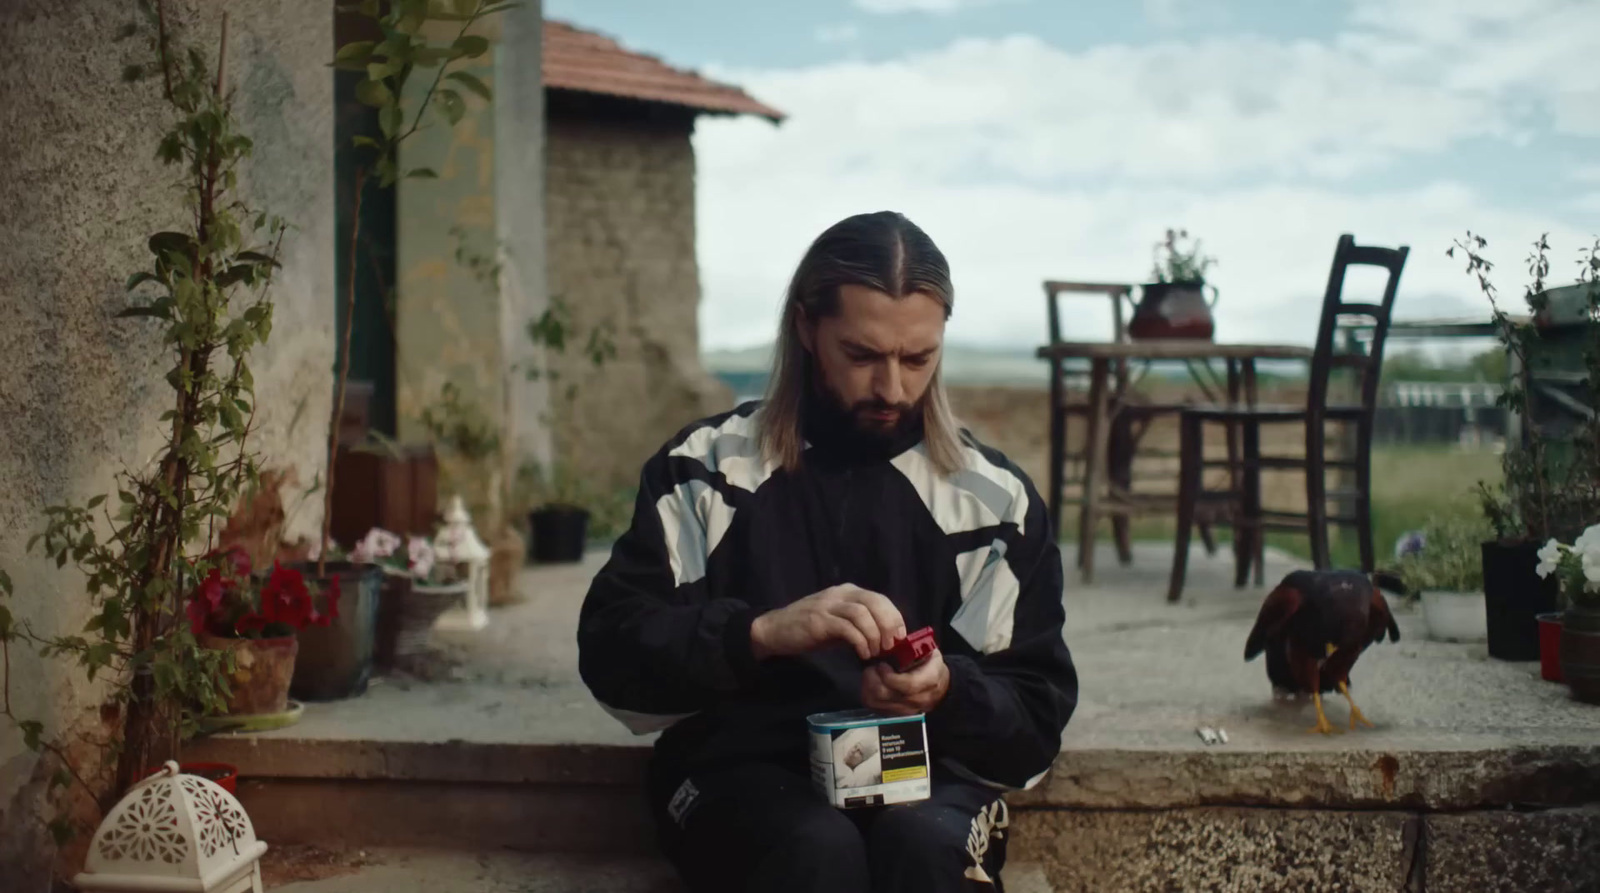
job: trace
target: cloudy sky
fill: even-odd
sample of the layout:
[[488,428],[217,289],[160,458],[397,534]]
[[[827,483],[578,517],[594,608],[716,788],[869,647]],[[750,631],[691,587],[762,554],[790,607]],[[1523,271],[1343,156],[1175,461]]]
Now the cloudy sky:
[[[900,209],[930,233],[951,261],[958,298],[948,337],[968,344],[1033,346],[1044,338],[1043,278],[1144,282],[1153,244],[1167,226],[1188,228],[1217,259],[1219,339],[1309,342],[1334,243],[1343,231],[1371,244],[1412,246],[1396,307],[1406,317],[1487,314],[1487,306],[1445,248],[1467,228],[1487,235],[1503,291],[1520,295],[1527,243],[1548,230],[1561,277],[1600,228],[1600,78],[1589,63],[1600,22],[1596,0],[923,0],[546,0],[547,15],[608,33],[630,47],[735,84],[791,116],[778,128],[760,120],[702,119],[697,131],[702,342],[710,349],[770,340],[785,280],[812,237],[835,220],[860,211]],[[1103,335],[1106,315],[1086,312],[1073,318],[1084,338]]]

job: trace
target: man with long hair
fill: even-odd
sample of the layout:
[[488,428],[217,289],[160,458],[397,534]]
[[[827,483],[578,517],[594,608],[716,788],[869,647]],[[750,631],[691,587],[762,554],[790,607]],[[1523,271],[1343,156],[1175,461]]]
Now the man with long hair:
[[[937,893],[992,888],[1005,854],[1008,815],[1001,793],[1035,785],[1051,765],[1077,700],[1077,678],[1063,635],[1063,567],[1042,500],[1023,471],[956,425],[940,377],[941,349],[954,298],[947,262],[930,238],[901,214],[856,215],[829,228],[810,246],[788,287],[771,384],[764,399],[686,426],[644,465],[633,522],[588,590],[578,630],[581,676],[602,705],[639,734],[664,730],[655,748],[647,788],[663,847],[693,891]],[[807,715],[859,707],[896,715],[924,714],[934,770],[930,798],[910,804],[838,811],[813,789],[808,770]],[[902,673],[877,659],[908,631],[932,625],[939,648],[929,661]]]

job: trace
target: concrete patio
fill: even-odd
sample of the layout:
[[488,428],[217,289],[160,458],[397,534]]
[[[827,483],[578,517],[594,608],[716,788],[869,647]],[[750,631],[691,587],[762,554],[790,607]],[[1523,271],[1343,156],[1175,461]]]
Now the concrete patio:
[[[1428,890],[1559,889],[1483,847],[1489,837],[1526,849],[1527,871],[1547,871],[1550,854],[1600,863],[1600,709],[1570,700],[1566,687],[1539,680],[1537,665],[1491,661],[1483,646],[1427,642],[1420,614],[1401,613],[1402,641],[1369,648],[1352,675],[1357,702],[1378,727],[1327,737],[1307,733],[1313,716],[1310,702],[1274,702],[1261,662],[1242,662],[1243,642],[1266,590],[1232,588],[1227,555],[1194,557],[1185,601],[1171,606],[1162,598],[1171,546],[1139,543],[1131,568],[1105,554],[1095,586],[1082,588],[1069,573],[1067,637],[1080,671],[1081,699],[1054,772],[1037,789],[1014,797],[1013,889],[1161,889],[1183,863],[1182,889],[1402,889],[1425,878]],[[189,757],[226,759],[241,765],[241,796],[269,840],[340,845],[464,848],[488,851],[524,850],[598,857],[579,873],[616,857],[650,857],[649,831],[638,802],[638,781],[650,739],[633,737],[595,705],[576,675],[575,618],[589,579],[606,556],[595,552],[581,565],[527,570],[520,579],[521,602],[498,610],[482,634],[436,633],[435,641],[455,666],[444,681],[380,678],[361,699],[308,706],[300,724],[280,732],[197,741]],[[453,856],[401,852],[375,860],[362,874],[399,859],[435,866],[456,864]],[[1226,729],[1229,743],[1207,746],[1196,733],[1198,726]],[[354,890],[348,877],[284,889]],[[1268,556],[1269,581],[1295,567],[1284,555]],[[632,884],[584,888],[629,890],[653,888],[653,869]],[[1346,705],[1335,697],[1329,718],[1344,727]]]

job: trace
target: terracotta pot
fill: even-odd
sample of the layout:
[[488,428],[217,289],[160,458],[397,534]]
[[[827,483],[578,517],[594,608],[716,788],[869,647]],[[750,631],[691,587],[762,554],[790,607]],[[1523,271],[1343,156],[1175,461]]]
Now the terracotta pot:
[[489,605],[502,606],[516,602],[515,579],[523,564],[525,547],[522,537],[513,529],[507,528],[492,546],[489,570]]
[[227,702],[227,715],[248,715],[284,712],[288,707],[289,686],[294,674],[299,644],[295,635],[266,639],[222,638],[203,633],[199,639],[200,646],[213,650],[233,652],[235,669],[228,677],[230,692]]
[[1560,653],[1561,672],[1575,698],[1585,702],[1600,704],[1600,608],[1572,608],[1565,613],[1561,632]]
[[1560,612],[1537,614],[1541,676],[1545,680],[1555,682],[1563,681],[1559,658],[1563,616]]

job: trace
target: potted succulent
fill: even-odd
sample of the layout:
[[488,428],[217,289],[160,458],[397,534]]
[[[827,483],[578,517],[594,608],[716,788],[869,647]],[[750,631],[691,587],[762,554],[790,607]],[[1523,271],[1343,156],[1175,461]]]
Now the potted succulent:
[[385,574],[377,625],[376,656],[379,667],[403,667],[423,653],[434,625],[445,611],[464,602],[468,585],[468,577],[455,565],[437,562],[434,547],[427,539],[419,537],[404,538],[376,527],[350,552],[353,562],[374,564]]
[[289,709],[289,691],[298,652],[298,634],[312,626],[328,627],[339,615],[340,588],[338,577],[324,594],[320,610],[317,597],[299,570],[276,563],[266,578],[252,573],[250,560],[245,551],[237,547],[215,556],[216,561],[186,598],[186,612],[192,633],[201,647],[229,654],[225,676],[229,688],[225,713],[231,717],[283,714]]
[[[1187,231],[1168,229],[1163,240],[1155,245],[1155,258],[1151,275],[1154,281],[1141,286],[1141,297],[1128,326],[1128,335],[1135,339],[1179,338],[1210,340],[1214,335],[1213,307],[1216,299],[1216,289],[1205,282],[1205,272],[1216,263],[1214,259],[1201,254],[1199,240],[1187,249],[1180,244],[1189,237]],[[1209,286],[1213,295],[1209,302],[1204,295]]]
[[1559,653],[1561,675],[1577,698],[1590,703],[1600,703],[1600,523],[1587,528],[1569,546],[1551,538],[1539,551],[1536,572],[1540,578],[1556,580],[1565,608],[1562,613]]
[[1534,243],[1526,264],[1532,278],[1523,295],[1527,316],[1515,319],[1502,310],[1489,277],[1494,265],[1482,256],[1487,241],[1469,232],[1448,251],[1451,256],[1461,255],[1489,301],[1511,372],[1501,403],[1517,421],[1503,458],[1504,481],[1497,487],[1480,486],[1483,509],[1495,533],[1482,547],[1490,655],[1507,661],[1540,659],[1540,617],[1558,609],[1557,580],[1537,575],[1540,545],[1552,539],[1571,542],[1591,519],[1600,516],[1600,395],[1586,382],[1600,380],[1600,327],[1595,323],[1600,294],[1594,283],[1600,264],[1595,245],[1582,252],[1577,284],[1549,288],[1548,242],[1543,236]]
[[1453,516],[1432,521],[1423,529],[1420,547],[1402,555],[1398,561],[1398,574],[1407,591],[1419,594],[1424,618],[1431,638],[1439,641],[1480,642],[1487,640],[1487,629],[1481,560],[1482,524],[1471,518]]

